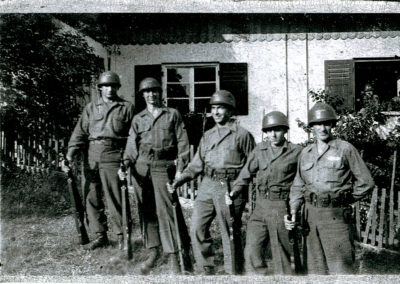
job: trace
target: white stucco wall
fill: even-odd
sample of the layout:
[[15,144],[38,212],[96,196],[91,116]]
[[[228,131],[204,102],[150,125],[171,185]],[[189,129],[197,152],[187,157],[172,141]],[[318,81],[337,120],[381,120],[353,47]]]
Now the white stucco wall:
[[[289,137],[292,142],[303,142],[307,137],[303,130],[297,127],[296,118],[306,121],[307,117],[307,83],[309,88],[315,90],[324,88],[324,60],[330,60],[351,59],[355,57],[392,57],[400,54],[400,37],[377,38],[373,37],[369,39],[340,39],[318,40],[314,39],[308,41],[308,53],[306,40],[287,40],[287,59],[286,57],[285,40],[271,41],[189,44],[177,44],[130,46],[120,46],[121,55],[112,57],[111,69],[121,75],[122,87],[119,93],[126,98],[133,100],[135,81],[134,66],[139,65],[178,62],[244,62],[248,64],[249,115],[238,117],[242,126],[250,130],[255,137],[257,142],[261,141],[261,124],[263,112],[278,110],[284,113],[289,109],[290,130]],[[307,61],[309,73],[307,77]],[[286,73],[286,61],[288,73]]]

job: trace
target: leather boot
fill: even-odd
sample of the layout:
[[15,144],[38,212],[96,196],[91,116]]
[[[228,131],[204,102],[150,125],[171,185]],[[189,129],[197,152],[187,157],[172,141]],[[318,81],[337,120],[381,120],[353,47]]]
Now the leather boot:
[[107,233],[106,232],[102,232],[100,233],[96,233],[97,236],[96,239],[89,243],[87,248],[90,250],[94,250],[98,248],[107,246],[109,242],[108,241]]
[[169,269],[172,274],[179,274],[180,272],[180,268],[178,260],[177,255],[176,253],[173,253],[169,254]]
[[158,247],[154,247],[149,249],[149,255],[148,259],[141,264],[140,270],[141,274],[145,275],[149,273],[149,272],[154,266],[156,262],[159,255],[159,252]]

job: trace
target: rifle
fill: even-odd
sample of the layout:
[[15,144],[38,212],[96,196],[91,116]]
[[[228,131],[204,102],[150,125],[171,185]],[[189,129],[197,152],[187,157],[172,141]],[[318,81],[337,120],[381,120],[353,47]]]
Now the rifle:
[[120,169],[125,175],[125,177],[120,176],[121,184],[121,192],[122,214],[122,227],[124,243],[123,244],[123,248],[125,252],[128,259],[132,258],[131,232],[131,228],[132,222],[130,213],[130,209],[128,189],[128,185],[126,175],[126,169],[122,161],[121,160]]
[[63,170],[66,174],[68,178],[67,183],[68,181],[68,187],[70,195],[72,207],[71,207],[75,222],[76,227],[78,234],[79,240],[82,245],[89,243],[89,238],[84,223],[85,216],[85,212],[84,208],[73,174],[72,170],[69,166],[69,162],[66,160],[64,160]]
[[128,168],[128,189],[132,188],[133,190],[135,200],[137,207],[137,211],[139,219],[141,233],[142,237],[143,244],[145,247],[147,242],[146,231],[146,225],[143,218],[143,209],[141,201],[142,201],[139,191],[140,190],[134,187],[142,187],[142,186],[139,181],[140,180],[135,177],[135,171],[133,167]]
[[[229,235],[230,249],[231,255],[231,259],[232,275],[236,274],[235,248],[234,231],[233,224],[234,226],[234,219],[235,213],[234,206],[233,201],[231,205],[227,205],[226,216],[227,214],[227,222]],[[231,191],[230,184],[230,180],[228,179],[226,180],[227,186],[227,193],[229,197],[229,195]]]
[[[298,225],[296,225],[293,229],[288,232],[289,236],[289,242],[291,249],[290,255],[290,259],[291,269],[293,274],[296,274],[302,271],[301,264],[301,260],[299,248],[298,237]],[[290,209],[288,209],[288,218],[292,218],[291,214],[290,213]]]
[[167,185],[168,191],[171,193],[173,201],[172,205],[174,222],[177,241],[179,259],[180,263],[180,269],[182,274],[186,273],[185,272],[185,267],[183,253],[182,242],[178,223],[177,210],[177,202],[179,202],[179,200],[177,200],[177,196],[173,189],[172,188],[172,183],[171,181],[167,183]]

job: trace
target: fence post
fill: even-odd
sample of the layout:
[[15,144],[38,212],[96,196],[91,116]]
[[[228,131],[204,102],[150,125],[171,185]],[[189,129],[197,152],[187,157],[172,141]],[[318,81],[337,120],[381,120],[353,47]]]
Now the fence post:
[[395,150],[393,156],[393,164],[391,182],[389,201],[389,242],[386,246],[392,246],[394,242],[394,236],[395,232],[394,227],[394,187],[396,170],[397,158],[397,150]]
[[[365,232],[363,240],[363,243],[367,244],[368,242],[369,237],[369,233],[373,219],[375,219],[375,228],[372,229],[375,230],[376,230],[376,209],[377,201],[378,189],[376,186],[373,191],[372,197],[371,200],[370,209],[368,213],[367,223]],[[371,242],[372,246],[373,245],[375,244]],[[374,233],[375,236],[375,234],[373,231],[370,233]],[[375,242],[375,238],[374,236],[374,240]]]
[[382,192],[380,208],[380,214],[379,227],[378,231],[379,233],[378,244],[378,248],[382,248],[384,236],[384,226],[385,214],[386,196],[386,189],[384,188],[383,187]]

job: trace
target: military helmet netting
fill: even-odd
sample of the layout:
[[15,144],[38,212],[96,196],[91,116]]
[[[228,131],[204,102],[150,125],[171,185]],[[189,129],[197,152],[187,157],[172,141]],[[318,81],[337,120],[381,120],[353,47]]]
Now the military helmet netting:
[[234,97],[231,92],[230,92],[226,90],[217,90],[212,96],[210,100],[210,105],[214,105],[218,104],[225,105],[232,107],[234,110],[236,107],[236,102]]
[[107,72],[103,72],[99,77],[98,83],[98,87],[100,87],[104,85],[116,85],[120,87],[121,85],[120,79],[118,75],[114,72],[110,71],[105,71]]
[[320,102],[318,102],[309,110],[308,115],[308,125],[310,126],[318,122],[330,121],[334,121],[336,122],[338,118],[335,111],[332,106],[328,104]]
[[264,116],[262,124],[262,131],[265,131],[271,128],[276,127],[280,127],[278,126],[289,128],[289,124],[288,121],[287,116],[282,113],[283,112],[275,111],[271,111]]
[[139,87],[139,93],[143,91],[144,90],[148,89],[152,89],[157,88],[161,90],[162,89],[160,84],[156,79],[151,77],[147,77],[140,82]]

